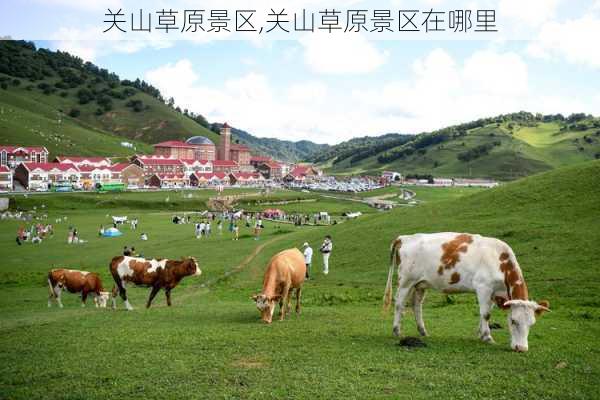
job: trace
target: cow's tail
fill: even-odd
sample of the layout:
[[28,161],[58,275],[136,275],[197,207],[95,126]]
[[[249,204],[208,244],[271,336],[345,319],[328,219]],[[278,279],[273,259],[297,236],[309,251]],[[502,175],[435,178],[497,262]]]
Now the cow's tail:
[[388,277],[383,299],[383,311],[387,312],[392,302],[392,282],[394,274],[394,269],[400,265],[401,261],[399,251],[402,244],[401,239],[397,238],[392,242],[391,246],[390,261],[390,265],[388,273]]

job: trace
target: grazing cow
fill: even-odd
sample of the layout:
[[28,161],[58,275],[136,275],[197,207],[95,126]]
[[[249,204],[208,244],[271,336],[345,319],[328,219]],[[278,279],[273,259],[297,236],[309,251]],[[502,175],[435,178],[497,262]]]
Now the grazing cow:
[[304,281],[306,273],[306,267],[303,254],[296,248],[282,251],[271,258],[268,265],[264,276],[262,293],[252,296],[261,314],[261,319],[265,322],[271,324],[276,302],[279,301],[280,309],[280,321],[285,319],[286,308],[290,310],[290,293],[291,289],[295,289],[296,299],[296,313],[300,314],[301,308],[300,304],[302,285]]
[[118,256],[113,258],[110,264],[110,271],[116,283],[112,290],[112,300],[113,308],[116,308],[116,302],[117,290],[124,302],[127,310],[133,310],[133,307],[129,303],[126,291],[126,282],[130,282],[136,285],[146,286],[152,288],[146,306],[149,309],[153,299],[160,289],[164,288],[168,307],[171,306],[171,291],[184,277],[194,275],[201,276],[201,271],[195,258],[194,257],[182,258],[182,260],[155,259],[149,260],[140,257]]
[[436,233],[400,236],[393,241],[391,247],[391,263],[384,298],[384,309],[390,308],[394,267],[398,272],[398,288],[396,296],[393,335],[400,336],[400,325],[402,313],[407,299],[412,293],[412,304],[419,333],[423,336],[427,335],[422,317],[422,305],[426,288],[433,288],[446,293],[475,292],[479,303],[480,313],[479,336],[485,342],[493,342],[489,325],[490,312],[495,302],[501,308],[511,310],[508,314],[508,324],[511,336],[511,348],[518,352],[528,351],[528,336],[530,328],[536,321],[535,317],[548,310],[549,304],[546,300],[539,303],[529,300],[527,287],[521,270],[512,249],[505,243],[497,239],[478,235],[451,233]]
[[88,294],[92,295],[96,307],[106,307],[109,295],[109,293],[103,290],[102,282],[98,274],[84,271],[65,269],[52,269],[48,274],[47,280],[49,287],[48,307],[52,306],[52,299],[55,299],[59,307],[62,308],[61,293],[64,288],[72,293],[80,293],[83,307],[84,307]]

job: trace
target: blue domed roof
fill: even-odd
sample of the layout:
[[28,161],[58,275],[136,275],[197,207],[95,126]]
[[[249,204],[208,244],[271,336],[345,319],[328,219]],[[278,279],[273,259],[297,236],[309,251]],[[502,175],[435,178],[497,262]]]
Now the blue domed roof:
[[214,145],[214,143],[209,139],[205,137],[201,136],[195,136],[186,140],[186,143],[190,144],[199,145]]

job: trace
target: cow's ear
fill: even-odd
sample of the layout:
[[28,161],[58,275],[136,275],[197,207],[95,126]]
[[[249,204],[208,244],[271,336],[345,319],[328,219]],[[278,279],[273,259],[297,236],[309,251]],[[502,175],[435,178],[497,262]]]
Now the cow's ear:
[[251,298],[252,300],[257,301],[258,297],[258,295],[252,295]]
[[549,312],[550,311],[549,306],[549,301],[545,300],[540,300],[542,301],[538,302],[538,306],[536,307],[535,312],[536,317],[537,317],[541,316],[544,312],[548,311]]

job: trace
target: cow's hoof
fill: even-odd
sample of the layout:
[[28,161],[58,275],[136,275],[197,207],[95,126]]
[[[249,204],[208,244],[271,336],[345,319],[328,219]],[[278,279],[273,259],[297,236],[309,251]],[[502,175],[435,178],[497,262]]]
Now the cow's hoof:
[[396,337],[400,337],[400,327],[398,326],[394,326],[393,329],[393,335]]
[[427,331],[424,329],[418,329],[420,335],[424,337],[427,337],[428,335]]

